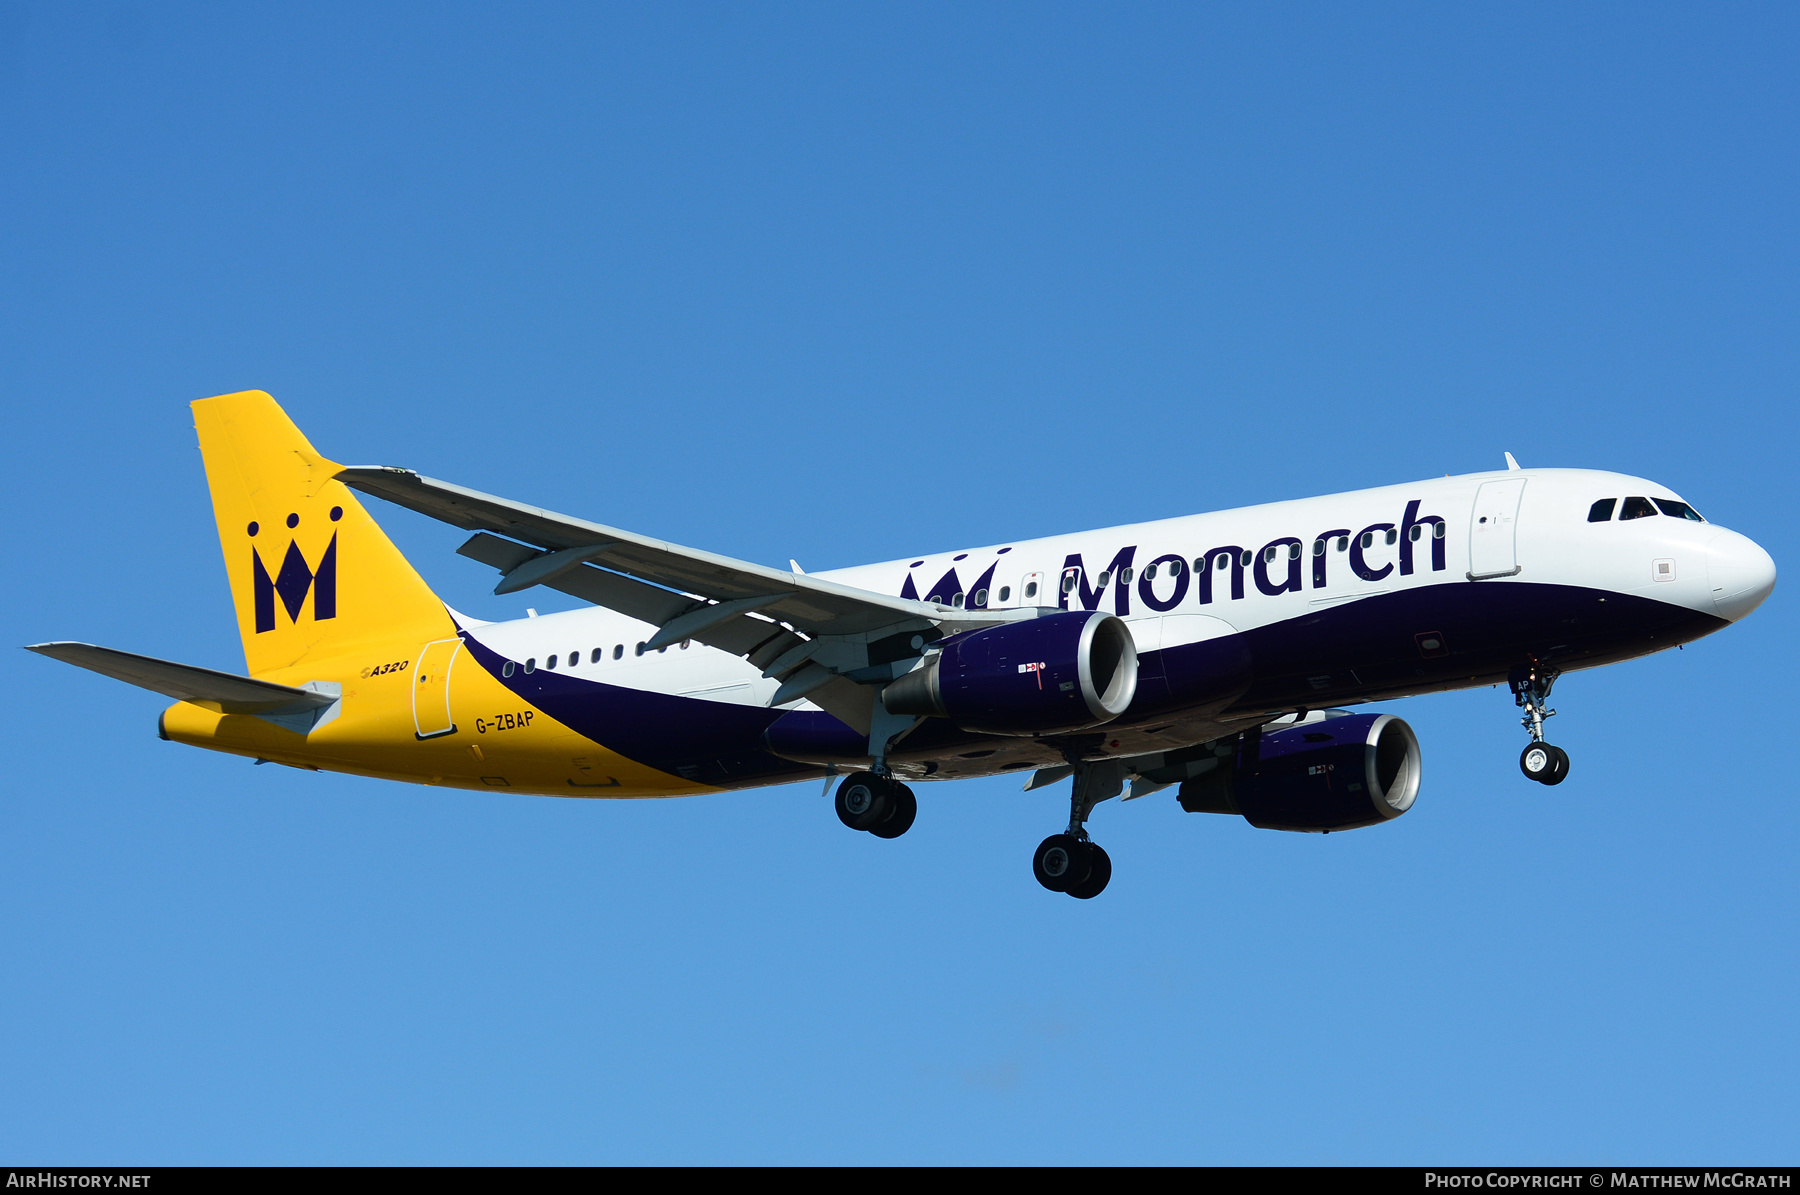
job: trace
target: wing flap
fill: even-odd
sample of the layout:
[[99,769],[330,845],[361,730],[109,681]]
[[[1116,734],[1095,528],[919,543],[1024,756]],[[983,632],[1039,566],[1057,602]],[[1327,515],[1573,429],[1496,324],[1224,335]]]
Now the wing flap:
[[[759,608],[766,603],[754,598],[722,605],[740,608],[715,616],[720,609],[690,595],[676,593],[620,574],[585,565],[553,576],[544,582],[548,587],[650,624],[675,631],[664,643],[689,638],[737,655],[746,655],[773,637],[788,633],[768,620],[750,617],[745,602]],[[541,553],[526,545],[481,531],[458,548],[458,553],[506,573],[515,570]],[[679,621],[690,617],[702,625],[683,631]]]

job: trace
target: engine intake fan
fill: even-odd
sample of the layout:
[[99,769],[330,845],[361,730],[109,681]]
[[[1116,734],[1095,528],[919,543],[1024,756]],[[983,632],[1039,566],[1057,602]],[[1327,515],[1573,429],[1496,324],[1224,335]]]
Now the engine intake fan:
[[1409,724],[1392,715],[1363,714],[1331,717],[1270,732],[1254,732],[1244,735],[1234,756],[1221,760],[1218,767],[1182,782],[1178,796],[1182,808],[1190,812],[1238,813],[1256,827],[1303,832],[1330,832],[1378,824],[1399,817],[1414,804],[1421,779],[1421,750]]

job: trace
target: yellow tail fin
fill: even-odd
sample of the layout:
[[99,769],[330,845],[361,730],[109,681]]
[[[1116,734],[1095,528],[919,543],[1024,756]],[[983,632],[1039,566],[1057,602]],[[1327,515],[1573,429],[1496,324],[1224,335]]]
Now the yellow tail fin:
[[255,675],[398,639],[410,646],[455,634],[444,606],[342,483],[332,480],[341,467],[319,455],[268,393],[251,391],[194,401],[192,407],[249,672]]

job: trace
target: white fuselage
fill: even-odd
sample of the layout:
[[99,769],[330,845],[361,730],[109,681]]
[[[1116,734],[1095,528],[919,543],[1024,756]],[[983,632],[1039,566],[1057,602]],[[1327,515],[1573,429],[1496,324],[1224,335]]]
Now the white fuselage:
[[[1749,614],[1774,586],[1774,566],[1766,552],[1741,534],[1707,523],[1667,515],[1589,522],[1595,501],[1633,497],[1681,501],[1665,487],[1641,478],[1597,470],[1529,469],[1465,475],[901,559],[818,574],[831,580],[895,596],[904,592],[950,605],[1097,607],[1123,616],[1144,652],[1270,626],[1321,610],[1389,593],[1440,585],[1556,585],[1646,598],[1730,622]],[[463,623],[483,645],[529,668],[549,667],[625,688],[738,705],[767,706],[780,684],[740,657],[693,642],[638,654],[656,627],[598,607],[511,621]],[[1421,524],[1402,530],[1411,503]],[[1411,571],[1403,571],[1402,553],[1410,545]],[[785,708],[817,708],[801,700]]]

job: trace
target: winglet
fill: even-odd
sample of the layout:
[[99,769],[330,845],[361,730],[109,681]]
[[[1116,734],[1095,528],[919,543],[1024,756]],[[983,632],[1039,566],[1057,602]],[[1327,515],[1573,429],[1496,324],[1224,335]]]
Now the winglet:
[[1503,452],[1507,465],[1509,471],[1520,471],[1521,467],[1510,452]]

